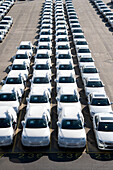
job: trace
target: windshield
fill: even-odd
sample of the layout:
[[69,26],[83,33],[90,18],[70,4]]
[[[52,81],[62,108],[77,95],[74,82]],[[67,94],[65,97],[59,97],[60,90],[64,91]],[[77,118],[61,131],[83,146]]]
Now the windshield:
[[50,46],[45,45],[41,45],[40,47],[39,45],[39,49],[46,49],[50,50]]
[[91,58],[80,58],[80,62],[93,62],[93,59]]
[[33,83],[36,84],[45,84],[49,83],[49,79],[45,77],[36,77],[38,78],[34,78]]
[[60,102],[66,103],[71,102],[69,103],[74,102],[78,102],[78,98],[77,95],[73,94],[75,95],[61,95],[60,100]]
[[76,45],[87,45],[87,42],[85,41],[77,41]]
[[72,65],[70,64],[63,64],[59,66],[59,70],[72,70]]
[[22,84],[22,82],[21,78],[7,78],[6,83],[7,84]]
[[81,120],[62,120],[62,127],[60,128],[65,129],[82,129],[83,127],[82,128],[82,124]]
[[59,54],[58,57],[58,59],[71,59],[71,56],[68,54]]
[[14,65],[12,66],[12,70],[26,70],[26,69],[25,65],[23,65],[17,64],[19,65]]
[[36,58],[39,59],[48,59],[49,57],[49,55],[47,54],[37,54]]
[[28,58],[27,54],[17,54],[15,58],[18,59],[28,59]]
[[48,101],[47,96],[43,95],[32,95],[30,98],[30,103],[47,103]]
[[67,42],[69,40],[66,38],[58,38],[57,42]]
[[84,68],[83,71],[83,73],[98,73],[96,68]]
[[35,68],[35,70],[49,70],[49,68],[48,64],[39,64],[41,65],[37,64]]
[[0,128],[7,128],[11,127],[11,124],[9,119],[7,118],[0,118]]
[[59,35],[66,35],[66,32],[61,32],[57,33],[57,37]]
[[98,129],[98,131],[104,131],[109,132],[113,132],[113,122],[99,122]]
[[78,53],[90,53],[90,50],[88,49],[80,49],[79,48]]
[[26,126],[24,127],[29,128],[46,128],[47,126],[47,124],[46,120],[42,119],[27,119]]
[[103,85],[101,81],[90,81],[92,82],[89,81],[86,86],[89,87],[103,87]]
[[79,28],[81,26],[79,25],[72,25],[72,28]]
[[41,32],[41,35],[50,35],[50,32]]
[[60,77],[59,79],[59,83],[74,83],[74,78],[72,77]]
[[42,38],[41,37],[40,42],[50,42],[50,39],[48,38]]
[[31,49],[30,45],[20,45],[19,49],[25,49],[23,50]]
[[74,35],[74,38],[85,38],[84,35]]
[[16,101],[16,98],[15,93],[2,93],[4,94],[0,94],[0,101]]
[[75,29],[74,28],[73,33],[83,33],[83,31],[81,30]]
[[91,104],[91,105],[96,106],[109,106],[110,104],[108,100],[108,98],[100,98],[96,99],[98,98],[93,98]]

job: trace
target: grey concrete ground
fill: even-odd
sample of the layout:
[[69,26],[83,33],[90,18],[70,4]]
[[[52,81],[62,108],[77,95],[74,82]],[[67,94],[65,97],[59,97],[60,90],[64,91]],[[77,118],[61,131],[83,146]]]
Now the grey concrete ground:
[[[42,170],[51,169],[56,170],[54,169],[79,170],[93,170],[97,169],[102,170],[109,170],[113,169],[113,153],[107,152],[101,152],[97,149],[94,137],[90,120],[88,120],[89,123],[86,129],[87,135],[87,145],[84,151],[79,150],[75,151],[64,151],[66,150],[61,151],[57,148],[56,144],[52,143],[49,149],[45,151],[40,149],[36,154],[34,150],[29,150],[29,153],[25,154],[26,150],[22,150],[21,146],[19,142],[19,137],[16,138],[14,148],[5,148],[4,151],[0,148],[0,169],[8,170],[19,169],[25,170],[29,169],[37,169]],[[96,9],[90,2],[89,0],[73,0],[73,3],[77,12],[81,26],[82,26],[84,33],[88,42],[97,67],[100,71],[100,75],[105,85],[106,91],[112,102],[113,100],[113,92],[112,94],[113,85],[113,38],[112,34],[113,30],[105,22]],[[17,1],[9,13],[14,19],[14,24],[6,38],[0,45],[0,81],[7,75],[5,71],[8,65],[10,65],[10,59],[16,52],[16,48],[22,40],[30,40],[33,44],[36,40],[35,38],[36,36],[37,24],[39,20],[39,17],[42,4],[45,1],[37,0],[32,1]],[[83,105],[83,111],[85,114],[85,120],[89,119],[89,115],[87,107]],[[111,4],[106,0],[106,3],[112,8]]]

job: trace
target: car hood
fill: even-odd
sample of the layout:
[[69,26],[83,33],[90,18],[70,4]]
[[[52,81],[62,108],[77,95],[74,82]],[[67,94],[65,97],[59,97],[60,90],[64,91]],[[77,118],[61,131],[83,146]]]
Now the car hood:
[[103,113],[103,111],[109,113],[107,112],[112,112],[112,110],[111,106],[90,106],[90,107],[91,112],[98,113]]
[[64,138],[86,138],[85,130],[84,129],[74,130],[68,129],[70,130],[64,129],[60,129],[59,134],[61,136]]
[[4,137],[9,136],[13,134],[13,130],[10,126],[10,128],[0,128],[0,137]]
[[23,134],[22,132],[23,136],[30,137],[44,137],[49,135],[50,133],[50,131],[48,127],[47,128],[43,128],[37,129],[39,128],[35,129],[29,129],[27,128],[23,129]]
[[81,110],[81,106],[80,102],[74,103],[61,103],[60,101],[60,106],[59,104],[60,108],[64,108],[65,106],[67,107],[69,107],[67,106],[72,107],[70,106],[75,107],[76,111],[79,110],[77,111]]
[[99,132],[98,130],[98,135],[99,139],[103,141],[107,141],[108,143],[108,141],[113,143],[113,132]]
[[100,92],[98,93],[104,93],[105,91],[104,87],[85,87],[86,94],[87,93],[98,92],[96,93]]

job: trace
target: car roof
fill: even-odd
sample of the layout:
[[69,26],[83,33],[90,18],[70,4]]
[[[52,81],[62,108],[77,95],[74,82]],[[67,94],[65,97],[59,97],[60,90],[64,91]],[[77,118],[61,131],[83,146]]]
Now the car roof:
[[95,116],[98,116],[99,120],[99,122],[113,122],[113,112],[103,113],[105,112],[101,113],[96,113]]
[[21,41],[20,45],[31,45],[31,42],[29,41]]
[[66,95],[70,94],[68,95],[72,94],[76,94],[75,93],[77,94],[75,87],[68,88],[70,87],[67,86],[65,86],[60,89],[61,94],[68,94]]
[[39,89],[39,87],[33,87],[31,90],[30,95],[42,95],[46,94],[47,91],[43,89]]
[[42,118],[43,116],[47,111],[46,107],[40,106],[30,106],[30,108],[28,110],[26,114],[27,114],[26,117],[28,118],[33,117],[38,118]]
[[98,93],[100,92],[96,93],[98,92],[94,92],[92,93],[91,93],[94,99],[95,98],[107,98],[107,97],[106,93]]
[[81,111],[76,109],[76,107],[70,106],[64,106],[66,107],[62,108],[62,113],[61,113],[63,118],[68,119],[80,119],[80,115],[82,114]]
[[26,50],[17,50],[16,54],[27,54]]
[[98,77],[87,77],[86,80],[89,81],[100,81],[102,80]]

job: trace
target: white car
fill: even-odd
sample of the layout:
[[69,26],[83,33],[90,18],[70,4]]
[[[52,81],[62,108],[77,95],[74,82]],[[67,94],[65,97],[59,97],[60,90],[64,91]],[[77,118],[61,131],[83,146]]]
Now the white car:
[[57,78],[55,80],[57,84],[57,94],[62,87],[66,87],[69,88],[67,87],[71,88],[72,87],[73,88],[74,86],[77,91],[77,87],[75,75],[69,74],[70,73],[64,74],[66,73],[57,75]]
[[105,16],[104,16],[107,21],[109,18],[109,17],[113,17],[113,12],[107,12]]
[[16,52],[16,55],[12,57],[13,61],[13,63],[16,63],[21,64],[25,63],[25,64],[29,69],[30,65],[30,58],[27,52],[19,50]]
[[[18,62],[17,63],[13,63],[12,66],[7,67],[9,68],[10,72],[9,72],[8,76],[10,76],[10,77],[15,77],[16,76],[17,77],[17,76],[22,76],[25,82],[27,79],[28,78],[28,73],[29,73],[28,70],[27,66],[25,64],[19,64]],[[18,64],[17,63],[18,63]]]
[[24,93],[25,85],[23,78],[21,76],[17,76],[13,75],[13,77],[11,74],[7,76],[5,80],[2,81],[3,85],[3,87],[9,89],[7,88],[12,89],[16,89],[18,93],[19,97],[22,97],[23,93]]
[[43,29],[47,30],[51,30],[52,29],[52,25],[43,24],[40,28],[40,30],[44,30]]
[[57,46],[62,43],[62,45],[64,45],[68,44],[69,47],[69,41],[67,37],[59,37],[59,35],[56,39],[56,46]]
[[80,40],[86,41],[86,39],[84,35],[74,35],[73,38],[74,44],[76,44],[76,41],[82,41]]
[[0,146],[7,146],[12,144],[13,143],[13,139],[16,128],[17,120],[17,115],[15,111],[12,107],[9,106],[8,108],[7,104],[4,108],[4,106],[0,106]]
[[84,79],[84,88],[86,96],[90,95],[89,94],[94,92],[96,93],[100,92],[98,93],[105,93],[105,89],[104,86],[105,86],[101,80],[100,78],[95,78],[97,77],[93,78],[95,77],[91,77]]
[[29,110],[28,110],[24,121],[22,121],[23,129],[21,138],[22,144],[22,145],[26,146],[30,146],[34,147],[39,146],[48,146],[50,142],[50,130],[49,125],[50,127],[50,121],[48,115],[48,111],[44,108],[46,107],[34,106],[32,108],[31,106]]
[[56,67],[57,71],[57,75],[61,74],[65,74],[65,75],[69,73],[69,74],[73,74],[74,76],[75,72],[74,68],[73,63],[70,62],[66,60],[64,62],[64,59],[61,63],[61,60]]
[[69,43],[67,43],[63,45],[62,45],[61,41],[60,43],[56,45],[56,54],[57,54],[62,51],[67,51],[68,54],[70,52],[70,48]]
[[12,26],[13,22],[13,18],[10,16],[3,16],[5,17],[1,20],[3,21],[7,21],[11,23]]
[[83,40],[76,41],[75,43],[75,47],[76,51],[79,49],[83,48],[85,48],[83,47],[88,48],[88,44],[86,40],[83,39]]
[[3,32],[5,36],[8,32],[8,27],[6,26],[0,25],[0,32]]
[[67,61],[71,63],[73,63],[72,54],[71,56],[71,51],[69,52],[65,51],[61,51],[58,53],[57,54],[55,58],[56,58],[56,64],[57,66],[59,62],[60,64],[62,60],[62,63],[65,63],[65,60],[67,63]]
[[110,113],[108,112],[103,111],[102,113],[96,113],[93,118],[93,127],[94,131],[97,144],[98,148],[101,150],[113,150],[113,112]]
[[32,57],[33,53],[33,50],[34,48],[31,42],[32,41],[22,41],[19,46],[19,47],[16,48],[20,51],[18,52],[23,51],[25,53],[26,53],[30,56],[28,57]]
[[4,38],[5,37],[4,32],[0,31],[0,42],[2,42]]
[[0,93],[0,108],[2,106],[7,107],[5,106],[9,106],[13,107],[16,112],[17,114],[18,112],[18,111],[20,103],[20,97],[19,97],[17,92],[14,90],[7,89],[3,90],[1,88]]
[[100,78],[99,73],[99,72],[96,67],[92,65],[90,65],[86,66],[88,65],[81,67],[81,75],[83,83],[84,83],[84,79],[88,78],[89,77],[95,78],[93,77],[97,78]]
[[0,26],[7,26],[9,31],[9,28],[10,30],[11,24],[9,22],[5,21],[0,21]]
[[61,36],[68,36],[68,34],[67,30],[63,31],[65,30],[57,30],[56,35],[55,33],[56,37]]
[[85,56],[81,57],[81,55],[78,59],[78,64],[80,69],[84,66],[92,66],[90,65],[95,66],[94,61],[94,59],[90,56]]
[[45,43],[47,42],[43,43],[39,43],[37,47],[37,51],[40,53],[42,51],[48,53],[51,57],[52,53],[52,48],[49,43]]
[[42,51],[39,52],[38,50],[35,56],[34,57],[35,59],[34,63],[40,62],[44,63],[42,62],[47,63],[51,66],[51,58],[49,54],[45,51],[40,50]]
[[105,17],[106,14],[112,11],[108,8],[106,10],[105,8],[102,12],[102,15]]
[[43,89],[38,90],[40,89],[36,87],[33,87],[31,90],[31,91],[28,98],[26,99],[27,101],[27,111],[30,107],[35,106],[41,106],[46,107],[49,112],[50,112],[50,108],[49,95],[48,91],[46,91]]
[[[7,8],[5,6],[2,6],[0,5],[0,11],[2,11],[3,10],[4,16],[3,19],[4,19],[4,17],[7,17],[5,15],[8,12]],[[2,14],[2,13],[1,13]],[[2,16],[3,16],[3,15]]]
[[108,22],[111,26],[113,24],[111,24],[113,21],[113,16],[108,18]]
[[53,36],[51,31],[49,30],[42,31],[44,30],[42,29],[39,34],[40,36],[40,38],[49,37],[50,39],[51,41]]
[[49,45],[50,49],[52,46],[52,42],[50,38],[48,37],[42,37],[44,38],[40,37],[38,41],[38,45],[37,43],[38,47],[40,45],[46,45],[44,44]]
[[82,115],[81,111],[76,110],[76,107],[70,106],[72,107],[65,106],[61,111],[61,113],[59,115],[57,124],[58,126],[58,143],[59,147],[70,148],[84,148],[86,144],[86,135],[84,125],[84,119]]
[[79,57],[90,56],[91,57],[92,56],[91,53],[90,49],[86,47],[87,48],[83,47],[78,49],[77,50],[77,57],[79,60]]
[[47,75],[45,76],[41,74],[41,75],[38,76],[34,75],[33,76],[31,80],[30,79],[31,84],[31,88],[30,89],[34,88],[32,87],[37,87],[37,88],[45,90],[43,91],[48,91],[49,95],[49,98],[51,98],[51,80]]
[[41,75],[45,75],[46,76],[47,74],[50,79],[52,74],[51,73],[51,68],[49,64],[50,63],[44,62],[38,62],[40,61],[34,63],[36,64],[33,66],[33,75],[37,76],[38,74],[38,76]]
[[107,95],[105,94],[107,93],[98,93],[100,92],[96,93],[92,92],[94,93],[89,94],[88,97],[88,104],[91,117],[92,117],[97,113],[108,112],[112,112],[111,104],[112,104],[109,99]]
[[73,87],[69,88],[69,86],[65,87],[65,86],[61,88],[58,93],[56,98],[57,102],[57,112],[59,115],[59,111],[66,106],[74,106],[77,110],[81,110],[81,107],[79,95],[76,89],[76,87]]

